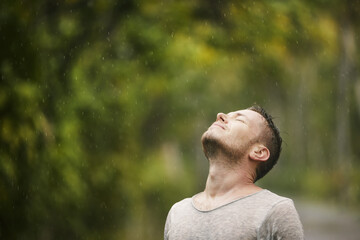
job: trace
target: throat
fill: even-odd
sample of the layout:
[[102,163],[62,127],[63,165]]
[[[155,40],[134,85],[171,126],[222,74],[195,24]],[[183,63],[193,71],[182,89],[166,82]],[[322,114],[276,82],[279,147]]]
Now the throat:
[[229,203],[233,201],[247,196],[255,193],[263,189],[254,184],[251,175],[252,174],[248,174],[247,168],[243,166],[232,166],[231,168],[223,164],[210,164],[209,174],[207,179],[206,186],[204,191],[198,194],[193,197],[193,203],[196,208],[202,211],[207,211],[212,210],[221,206]]
[[205,191],[204,191],[209,198],[215,198],[220,197],[237,195],[241,192],[245,192],[252,191],[251,189],[256,189],[260,188],[254,184],[252,176],[247,169],[246,166],[236,165],[230,166],[222,164],[210,164],[209,172],[208,177],[206,183]]

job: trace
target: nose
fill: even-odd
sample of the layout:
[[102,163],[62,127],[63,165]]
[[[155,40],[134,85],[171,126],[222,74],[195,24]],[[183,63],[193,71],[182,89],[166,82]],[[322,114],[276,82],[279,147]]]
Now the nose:
[[220,121],[225,123],[229,122],[227,120],[227,115],[223,113],[218,113],[217,115],[217,119],[215,120]]

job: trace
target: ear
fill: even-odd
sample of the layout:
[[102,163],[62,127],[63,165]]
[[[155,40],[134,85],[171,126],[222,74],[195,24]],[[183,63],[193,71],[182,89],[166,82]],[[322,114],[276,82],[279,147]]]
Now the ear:
[[261,144],[257,144],[252,147],[249,155],[250,159],[257,161],[264,161],[268,160],[270,156],[270,152],[268,148]]

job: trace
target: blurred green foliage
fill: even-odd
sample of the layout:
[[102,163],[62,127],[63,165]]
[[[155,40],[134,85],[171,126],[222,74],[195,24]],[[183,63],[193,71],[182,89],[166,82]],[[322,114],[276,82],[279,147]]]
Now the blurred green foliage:
[[80,0],[52,1],[48,0],[20,1],[0,1],[0,75],[0,238],[5,239],[161,239],[167,212],[173,203],[203,189],[208,164],[202,154],[200,138],[219,111],[226,112],[247,107],[255,103],[262,105],[274,115],[285,140],[283,154],[278,166],[260,184],[264,187],[319,199],[329,199],[359,206],[360,192],[360,147],[360,82],[357,69],[359,65],[360,1],[273,1],[168,1],[126,0],[122,1]]

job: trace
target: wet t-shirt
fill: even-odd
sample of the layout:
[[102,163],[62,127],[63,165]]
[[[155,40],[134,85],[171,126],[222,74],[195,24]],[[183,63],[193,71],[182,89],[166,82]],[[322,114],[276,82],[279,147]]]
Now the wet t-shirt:
[[229,203],[208,211],[202,211],[196,208],[192,201],[194,197],[185,199],[173,205],[168,215],[166,222],[164,236],[164,240],[206,240],[212,240],[227,239],[225,240],[240,239],[248,240],[257,239],[265,240],[275,239],[279,240],[292,239],[290,240],[304,239],[302,226],[297,212],[291,199],[279,196],[267,190],[262,190],[258,192],[236,200]]

